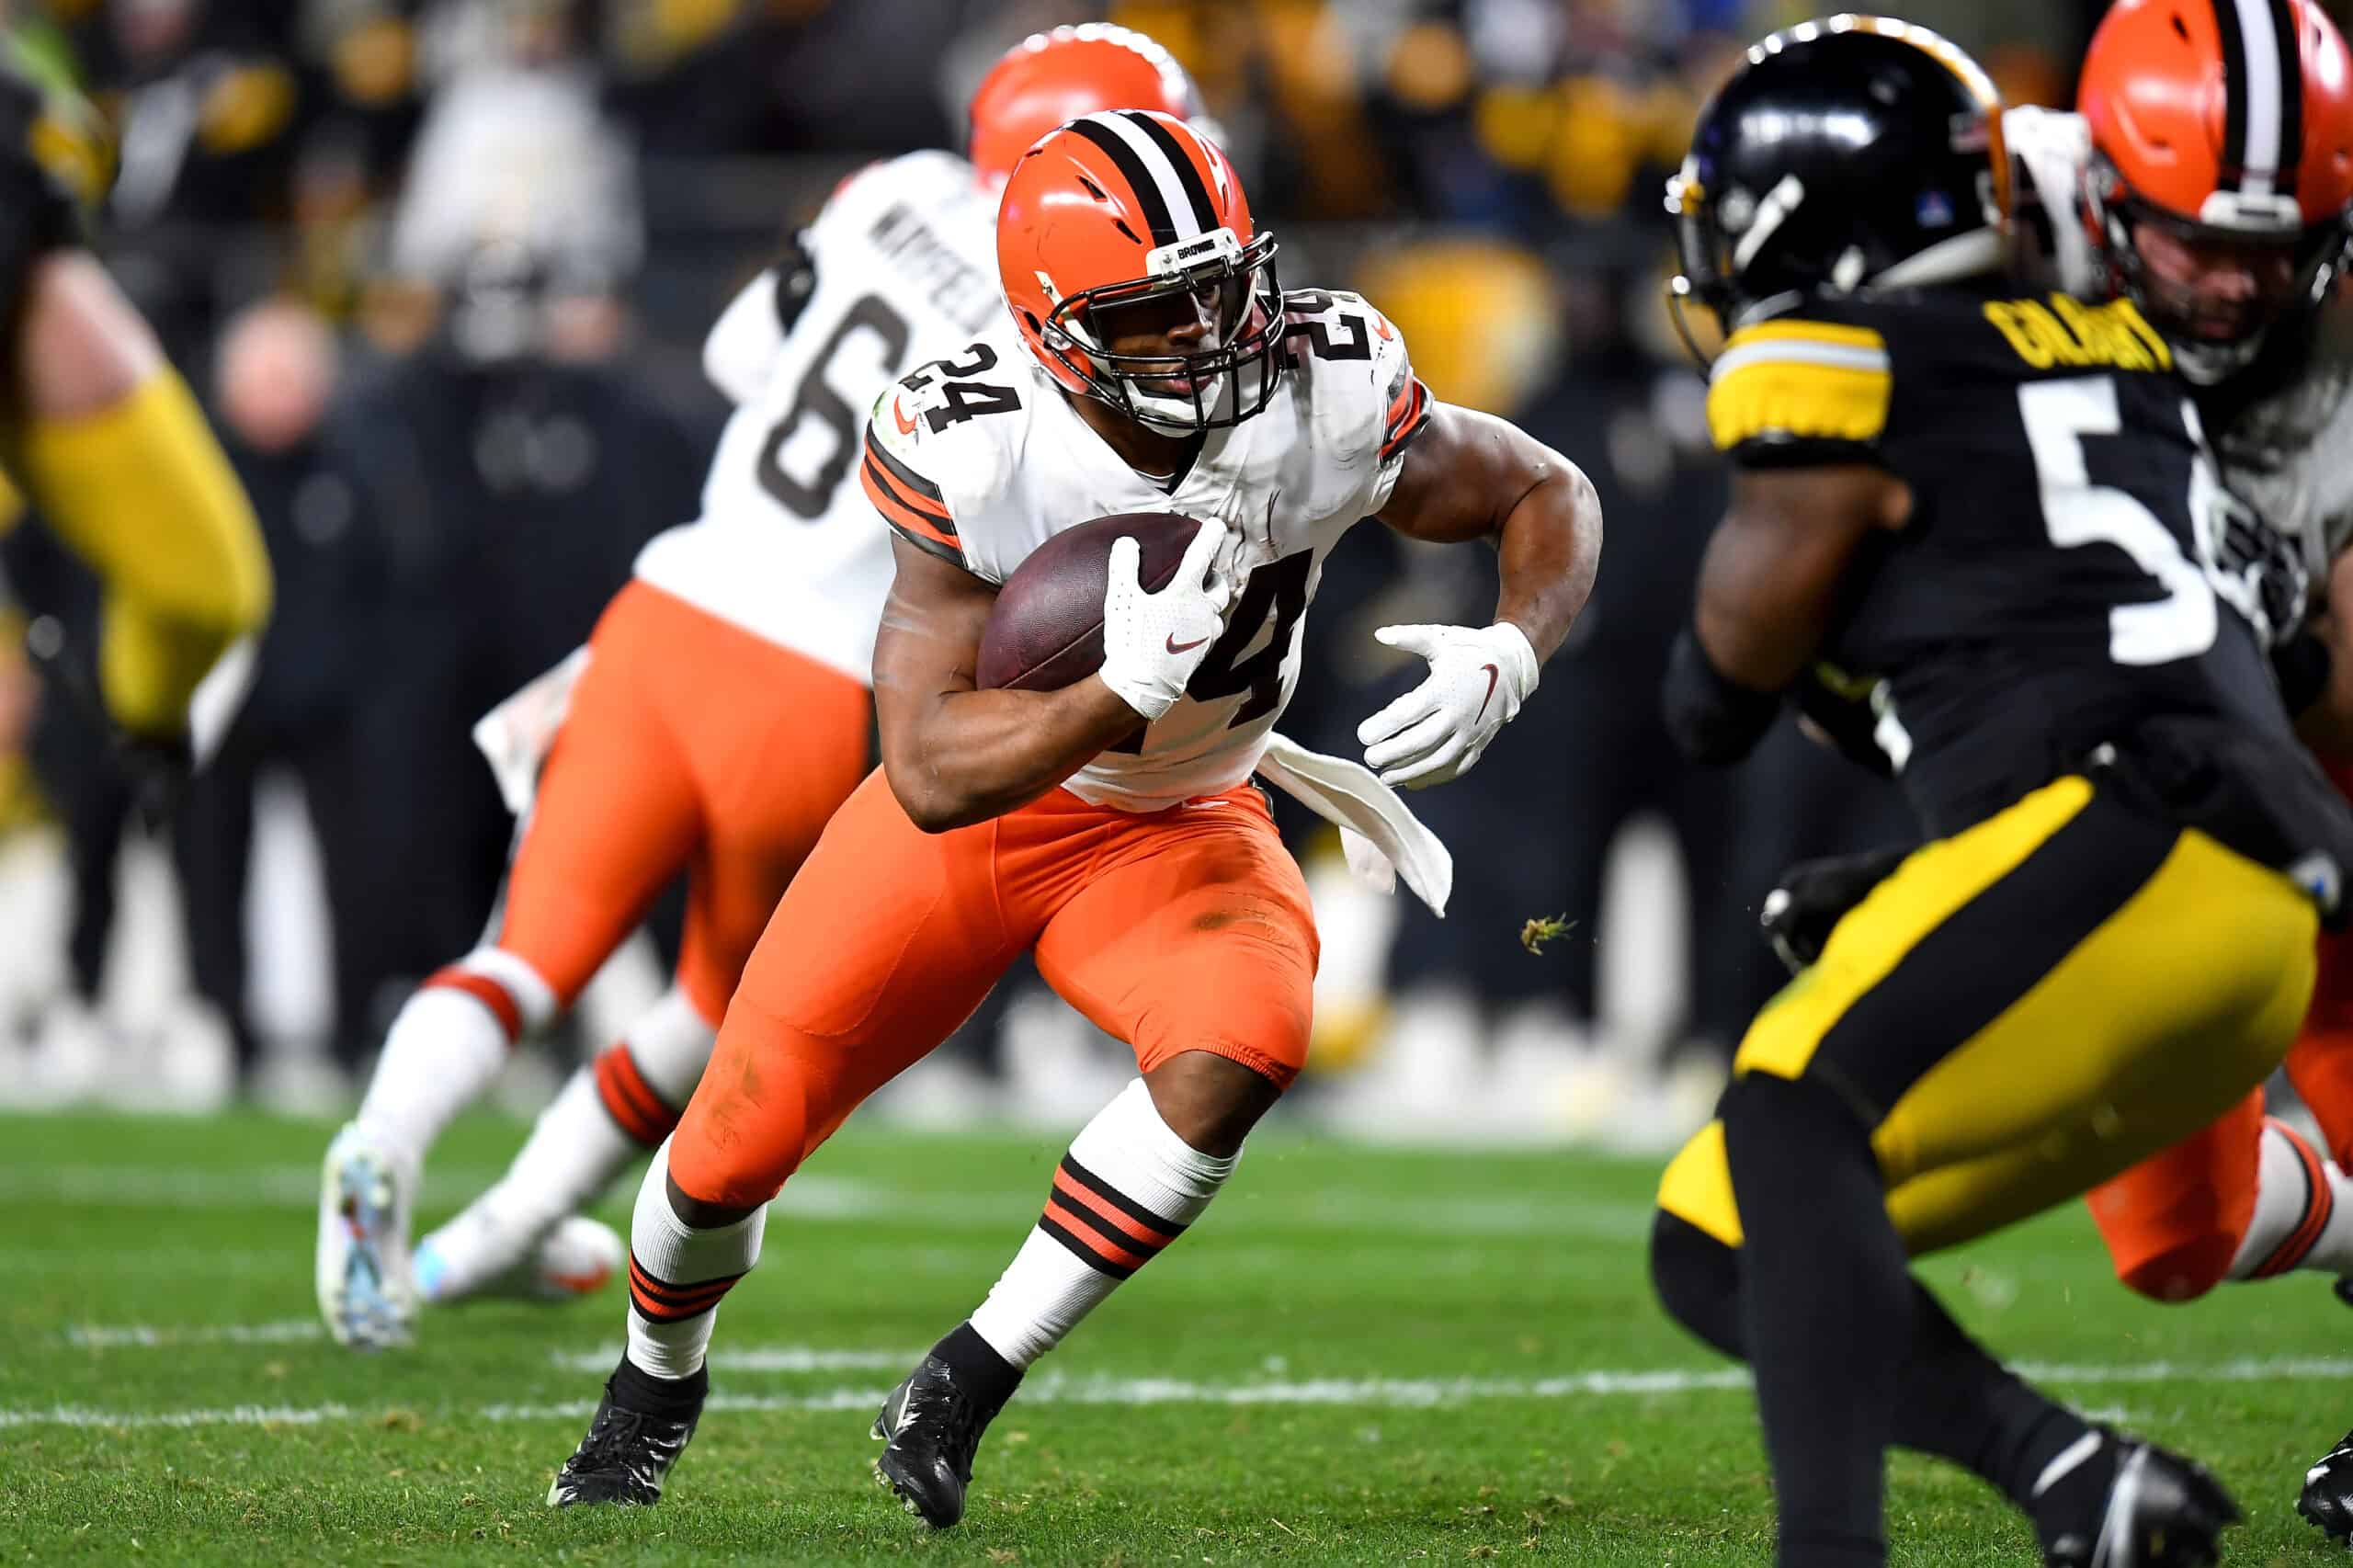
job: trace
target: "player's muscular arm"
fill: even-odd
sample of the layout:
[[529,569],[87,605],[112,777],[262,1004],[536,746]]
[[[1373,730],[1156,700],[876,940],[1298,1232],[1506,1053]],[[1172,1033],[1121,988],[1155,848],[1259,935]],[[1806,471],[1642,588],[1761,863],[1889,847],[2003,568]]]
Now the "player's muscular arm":
[[1366,762],[1385,783],[1412,790],[1443,784],[1467,772],[1537,687],[1541,663],[1557,650],[1590,594],[1597,565],[1602,528],[1597,496],[1583,472],[1568,460],[1504,421],[1449,405],[1435,403],[1406,446],[1392,492],[1379,515],[1384,523],[1409,537],[1439,543],[1487,539],[1499,551],[1501,586],[1495,621],[1483,628],[1436,625],[1382,627],[1375,638],[1429,661],[1424,682],[1358,725]]
[[1884,471],[1863,463],[1834,466],[1741,471],[1733,476],[1731,503],[1702,559],[1693,628],[1678,642],[1671,662],[1665,696],[1668,726],[1687,754],[1704,762],[1730,762],[1745,756],[1772,722],[1779,695],[1806,669],[1836,612],[1845,573],[1863,540],[1877,529],[1900,528],[1910,515],[1909,489]]
[[1498,550],[1501,585],[1495,619],[1519,627],[1540,662],[1556,651],[1592,592],[1601,550],[1602,520],[1597,494],[1584,472],[1572,461],[1506,421],[1454,405],[1434,403],[1429,420],[1405,452],[1402,472],[1379,518],[1404,536],[1432,542],[1491,540]]
[[975,686],[979,643],[996,596],[995,585],[895,538],[896,574],[879,631],[874,665],[876,704],[884,770],[895,796],[918,828],[938,833],[984,821],[1038,799],[1142,723],[1136,710],[1098,679],[1086,678],[1058,691],[979,690]]
[[69,248],[47,254],[30,267],[15,326],[6,420],[0,426],[6,460],[55,532],[104,578],[108,594],[99,683],[113,719],[142,736],[171,736],[182,730],[192,689],[233,641],[258,630],[267,612],[272,583],[259,529],[240,485],[184,383],[168,366],[146,324],[88,252]]

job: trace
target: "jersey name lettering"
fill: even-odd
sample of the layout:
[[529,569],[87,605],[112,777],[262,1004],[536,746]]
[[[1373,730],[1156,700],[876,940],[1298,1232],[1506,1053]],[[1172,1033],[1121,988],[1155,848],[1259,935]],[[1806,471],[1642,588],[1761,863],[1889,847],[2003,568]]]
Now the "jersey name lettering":
[[933,306],[975,335],[996,322],[1003,310],[997,279],[967,264],[954,250],[940,240],[910,207],[894,201],[878,216],[868,236],[872,244],[926,290]]
[[2030,300],[1986,302],[1983,313],[2021,358],[2034,368],[2108,366],[2125,370],[2164,370],[2171,368],[2171,357],[2164,339],[2143,319],[2129,301],[2120,299],[2104,305],[2088,305],[2064,295],[2053,294],[2047,304]]

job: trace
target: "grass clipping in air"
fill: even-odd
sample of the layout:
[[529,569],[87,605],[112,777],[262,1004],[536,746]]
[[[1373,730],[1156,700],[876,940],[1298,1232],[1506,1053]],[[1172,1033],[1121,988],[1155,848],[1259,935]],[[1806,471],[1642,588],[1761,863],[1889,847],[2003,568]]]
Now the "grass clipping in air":
[[1575,925],[1564,913],[1555,917],[1532,917],[1525,922],[1520,932],[1520,943],[1529,954],[1540,956],[1547,943],[1565,936]]

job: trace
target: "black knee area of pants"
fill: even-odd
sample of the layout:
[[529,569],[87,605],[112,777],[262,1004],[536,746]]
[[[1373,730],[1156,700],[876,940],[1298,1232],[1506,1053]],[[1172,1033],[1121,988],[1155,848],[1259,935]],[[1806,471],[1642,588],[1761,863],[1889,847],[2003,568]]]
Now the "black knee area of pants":
[[1725,1355],[1740,1360],[1746,1358],[1745,1338],[1741,1330],[1740,1264],[1737,1251],[1677,1215],[1662,1210],[1655,1217],[1651,1239],[1650,1260],[1653,1285],[1665,1311],[1693,1335]]
[[674,1176],[665,1172],[665,1196],[673,1212],[682,1224],[696,1230],[720,1229],[739,1222],[756,1211],[758,1206],[723,1206],[698,1199],[685,1193],[678,1186]]
[[[1833,1172],[1848,1176],[1859,1169],[1877,1190],[1881,1181],[1868,1119],[1820,1073],[1790,1080],[1759,1072],[1739,1077],[1726,1091],[1719,1105],[1734,1188],[1744,1213],[1754,1202],[1808,1201],[1814,1180]],[[1770,1158],[1756,1158],[1760,1144],[1770,1146]]]

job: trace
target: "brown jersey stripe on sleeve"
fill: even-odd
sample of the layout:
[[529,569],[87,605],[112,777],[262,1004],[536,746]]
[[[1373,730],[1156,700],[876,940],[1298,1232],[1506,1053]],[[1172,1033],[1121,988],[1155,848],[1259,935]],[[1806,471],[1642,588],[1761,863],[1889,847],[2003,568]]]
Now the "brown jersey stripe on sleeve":
[[866,434],[865,442],[868,455],[880,463],[898,489],[913,497],[918,497],[935,504],[944,515],[946,508],[944,494],[937,485],[909,467],[881,445],[870,426]]

